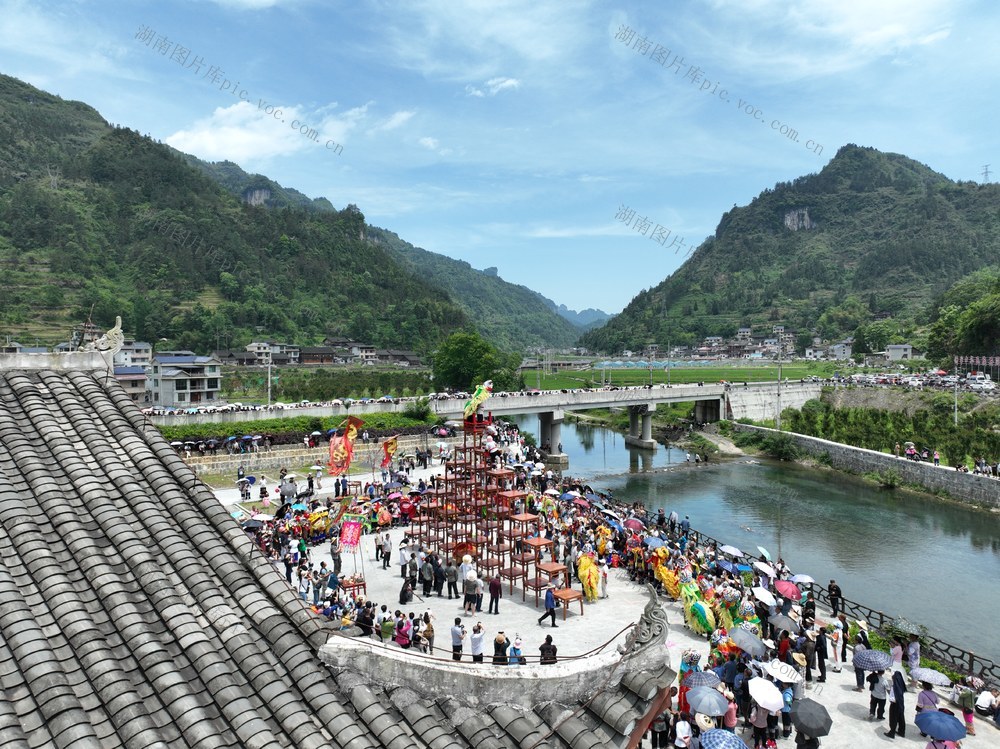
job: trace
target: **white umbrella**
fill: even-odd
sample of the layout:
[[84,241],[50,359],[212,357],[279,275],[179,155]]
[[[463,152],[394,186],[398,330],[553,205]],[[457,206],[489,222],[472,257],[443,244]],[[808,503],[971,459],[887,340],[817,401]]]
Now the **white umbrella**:
[[763,603],[769,606],[776,605],[776,600],[772,593],[761,587],[754,587],[751,591],[756,598]]
[[314,465],[310,466],[310,470],[318,471],[322,471],[323,470],[323,466],[316,464],[318,465]]
[[776,573],[772,567],[763,562],[755,561],[753,566],[769,577],[773,578],[776,577]]
[[542,471],[538,470],[535,470],[531,472],[532,477],[533,476],[540,476],[542,475]]
[[719,547],[719,551],[726,554],[736,557],[743,557],[743,552],[736,547],[729,545],[724,545]]
[[552,496],[559,496],[559,491],[552,489],[548,489],[546,490],[545,490],[544,494]]
[[575,490],[571,490],[571,491],[565,493],[568,495],[578,498],[582,496],[579,492]]
[[785,683],[798,683],[802,678],[798,671],[791,666],[776,659],[762,665],[762,669],[767,673]]
[[264,522],[272,521],[274,518],[274,516],[269,514],[263,513],[258,513],[251,516],[251,520],[256,520]]
[[781,693],[771,681],[758,677],[751,679],[748,685],[748,689],[751,697],[754,700],[763,708],[770,711],[780,710],[783,706],[784,702]]
[[815,579],[806,574],[795,574],[791,579],[792,582],[799,584],[811,584],[815,583]]

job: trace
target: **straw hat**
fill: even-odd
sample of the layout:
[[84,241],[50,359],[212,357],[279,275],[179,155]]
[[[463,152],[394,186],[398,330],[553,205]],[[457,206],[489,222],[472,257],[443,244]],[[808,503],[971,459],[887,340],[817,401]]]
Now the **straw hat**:
[[770,649],[774,649],[776,646],[773,640],[771,639],[762,639],[762,643]]
[[858,627],[866,632],[868,631],[868,627],[869,627],[868,623],[864,620],[857,620],[856,623]]
[[795,662],[801,666],[806,666],[806,658],[804,654],[799,652],[792,653],[792,657]]
[[817,634],[815,630],[810,629],[805,632],[805,636],[811,640],[811,641],[815,641],[817,636]]

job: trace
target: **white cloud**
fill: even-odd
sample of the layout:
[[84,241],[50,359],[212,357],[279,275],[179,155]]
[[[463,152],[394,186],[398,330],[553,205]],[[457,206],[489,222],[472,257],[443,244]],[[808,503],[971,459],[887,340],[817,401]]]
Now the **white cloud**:
[[373,129],[376,131],[390,131],[402,126],[407,122],[415,115],[415,111],[408,111],[405,110],[396,112],[390,117],[382,123],[378,125]]
[[436,150],[440,142],[436,139],[431,137],[423,137],[418,140],[418,142],[420,145],[430,150]]
[[519,89],[520,83],[517,79],[504,77],[496,77],[489,80],[485,84],[489,90],[490,95],[494,96],[501,91],[509,89]]
[[267,113],[268,103],[261,107],[256,103],[242,101],[228,107],[214,109],[211,116],[197,121],[190,127],[171,134],[164,140],[173,147],[208,160],[258,161],[278,156],[282,157],[304,152],[325,153],[324,149],[329,140],[343,146],[351,131],[364,119],[368,105],[349,110],[340,117],[329,115],[324,117],[316,112],[307,111],[300,107],[276,104],[272,114]]

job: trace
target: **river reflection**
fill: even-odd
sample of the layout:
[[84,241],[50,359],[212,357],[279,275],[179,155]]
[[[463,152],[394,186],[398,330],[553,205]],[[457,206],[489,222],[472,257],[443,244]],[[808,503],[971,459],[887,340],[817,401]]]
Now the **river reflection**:
[[[617,499],[689,515],[694,528],[751,553],[763,545],[776,559],[780,552],[793,571],[809,573],[822,585],[835,577],[849,599],[924,624],[934,635],[1000,662],[1000,646],[993,637],[1000,598],[1000,516],[903,490],[883,490],[847,475],[770,461],[754,464],[739,460],[701,466],[685,465],[685,451],[660,448],[653,453],[626,447],[622,435],[599,427],[580,428],[566,421],[562,429],[562,443],[570,460],[569,475],[586,478],[595,488],[611,490]],[[528,416],[518,420],[523,427],[537,433],[537,419]]]

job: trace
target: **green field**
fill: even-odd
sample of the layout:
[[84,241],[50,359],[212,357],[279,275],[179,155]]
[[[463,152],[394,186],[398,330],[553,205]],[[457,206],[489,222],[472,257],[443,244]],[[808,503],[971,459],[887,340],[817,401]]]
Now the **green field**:
[[[607,369],[565,370],[547,374],[534,370],[522,370],[526,388],[563,389],[601,386],[602,382],[614,385],[637,385],[663,383],[681,384],[702,382],[715,384],[721,380],[736,382],[776,381],[778,377],[778,367],[774,364],[760,365],[670,367],[669,375],[662,369]],[[818,362],[795,362],[781,366],[781,377],[796,380],[808,376],[829,377],[838,367],[836,363]]]

